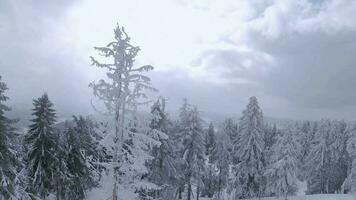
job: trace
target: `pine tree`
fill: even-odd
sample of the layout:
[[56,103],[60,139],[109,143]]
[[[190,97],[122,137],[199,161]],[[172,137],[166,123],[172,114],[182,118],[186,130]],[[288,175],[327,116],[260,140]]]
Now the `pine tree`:
[[278,130],[276,124],[273,124],[273,126],[266,124],[264,129],[265,131],[265,137],[264,142],[265,140],[265,148],[268,150],[272,148],[272,147],[276,142],[278,138]]
[[157,139],[161,144],[152,148],[152,154],[153,158],[149,165],[149,179],[160,187],[160,189],[155,196],[161,199],[174,199],[174,192],[178,180],[179,172],[177,158],[174,151],[172,142],[166,133],[167,133],[168,129],[168,122],[167,115],[165,112],[165,99],[162,98],[156,101],[152,107],[151,112],[152,118],[150,124],[151,131]]
[[35,100],[33,104],[34,105],[33,114],[32,114],[35,118],[31,120],[32,122],[27,133],[25,141],[27,146],[29,147],[27,168],[29,172],[29,177],[32,191],[38,193],[42,198],[46,198],[47,195],[51,192],[53,188],[54,166],[55,161],[54,152],[56,143],[54,133],[54,125],[56,121],[56,117],[52,102],[49,99],[46,93],[43,96]]
[[206,196],[210,198],[214,195],[216,189],[215,187],[217,180],[217,175],[215,172],[215,162],[217,158],[216,158],[214,154],[216,150],[217,147],[214,127],[212,123],[210,123],[208,128],[205,132],[205,138],[204,142],[205,148],[205,155],[206,159],[204,172],[202,179],[203,186],[202,191],[202,197]]
[[264,178],[263,176],[265,169],[264,147],[265,147],[264,141],[263,120],[263,116],[256,97],[251,97],[247,106],[246,110],[243,111],[241,119],[239,125],[239,131],[240,129],[238,140],[234,147],[235,151],[234,156],[238,158],[238,162],[239,162],[236,166],[236,177],[235,182],[236,186],[236,195],[243,198],[258,197],[262,195],[264,188]]
[[272,126],[268,124],[265,124],[264,130],[265,134],[264,138],[265,146],[265,154],[266,166],[269,165],[272,160],[273,151],[273,147],[277,141],[279,132],[278,132],[276,124],[275,124]]
[[210,123],[207,132],[206,130],[205,139],[205,153],[209,158],[209,162],[213,162],[210,157],[211,157],[213,151],[216,146],[216,142],[214,126],[212,123]]
[[181,135],[183,139],[182,146],[182,157],[184,162],[185,162],[183,170],[184,172],[184,182],[187,186],[187,199],[190,200],[192,196],[192,185],[193,181],[197,181],[197,198],[199,198],[199,191],[201,183],[201,175],[203,171],[204,167],[204,147],[202,135],[203,131],[201,124],[201,120],[197,108],[192,108],[185,99],[183,106],[180,110],[180,121]]
[[105,156],[106,152],[104,150],[102,146],[99,142],[102,138],[97,132],[96,129],[98,125],[91,119],[88,117],[86,118],[82,116],[77,117],[73,116],[74,125],[73,127],[76,136],[80,142],[78,143],[80,151],[81,151],[85,160],[86,165],[89,169],[90,173],[89,178],[85,179],[88,182],[84,183],[88,188],[95,187],[98,183],[101,177],[101,172],[103,168],[101,164],[101,160],[105,160]]
[[17,161],[15,155],[10,147],[9,141],[9,137],[11,137],[12,131],[11,123],[9,119],[5,117],[5,112],[10,110],[10,108],[4,104],[9,98],[4,94],[8,88],[4,82],[1,82],[1,75],[0,77],[0,199],[9,199],[15,195],[15,187],[16,169]]
[[300,159],[299,159],[301,163],[304,163],[306,158],[309,153],[310,149],[310,145],[312,140],[313,135],[311,132],[312,127],[310,122],[309,121],[305,121],[305,122],[298,123],[295,125],[297,130],[296,135],[298,142],[301,146]]
[[128,113],[136,110],[138,105],[145,104],[140,100],[147,98],[146,94],[143,92],[146,90],[156,90],[150,86],[150,78],[142,74],[145,72],[150,71],[154,68],[148,64],[137,68],[134,65],[135,58],[140,50],[138,46],[133,46],[130,42],[131,39],[125,31],[123,27],[117,26],[114,32],[115,34],[114,41],[103,47],[94,47],[105,59],[108,63],[103,63],[91,56],[92,64],[93,65],[107,70],[107,80],[102,79],[96,83],[94,82],[89,85],[93,90],[95,96],[99,98],[104,104],[109,114],[114,114],[114,128],[115,126],[113,137],[113,173],[114,183],[112,197],[113,200],[118,200],[118,189],[120,180],[120,173],[121,167],[127,164],[123,156],[127,153],[123,143],[134,133],[129,133],[126,120],[128,117]]
[[350,158],[349,157],[347,151],[347,138],[348,140],[347,131],[347,124],[343,121],[332,120],[331,134],[330,155],[331,162],[328,167],[328,174],[329,178],[328,189],[329,193],[341,192],[342,188],[342,185],[347,176],[347,171]]
[[349,171],[348,175],[344,182],[342,187],[345,192],[354,193],[356,193],[356,124],[353,124],[349,131],[348,130],[349,136],[349,138],[347,142],[347,149],[349,156],[350,154],[351,162],[351,167]]
[[238,132],[238,127],[233,120],[233,119],[230,118],[225,120],[222,126],[222,135],[227,138],[226,141],[227,149],[229,153],[229,160],[234,163],[238,162],[236,157],[234,157],[234,146],[237,147],[236,142],[237,142]]
[[319,124],[319,126],[314,139],[313,143],[313,147],[310,152],[306,163],[308,171],[307,174],[308,180],[308,193],[326,194],[330,191],[328,185],[329,181],[328,168],[331,163],[331,145],[332,141],[331,134],[331,124],[330,120],[322,120]]
[[[54,191],[56,195],[56,199],[59,200],[63,199],[64,200],[69,198],[68,195],[69,186],[71,182],[70,181],[71,176],[69,171],[68,168],[67,159],[68,161],[67,139],[65,137],[61,137],[61,131],[57,130],[55,135],[56,139],[55,138],[56,143],[55,148],[55,155],[54,176]],[[65,127],[67,130],[69,126],[67,122],[66,121]]]
[[296,123],[297,134],[296,132],[297,141],[299,144],[300,148],[299,159],[298,157],[299,161],[298,168],[301,170],[298,170],[298,178],[303,181],[307,179],[308,175],[307,174],[308,169],[307,168],[307,164],[308,160],[307,160],[310,154],[314,140],[315,134],[317,132],[318,128],[318,122],[302,121],[304,122]]
[[94,139],[94,138],[96,134],[94,130],[94,125],[92,121],[82,116],[73,116],[73,120],[75,124],[73,128],[80,142],[79,145],[80,145],[80,149],[84,152],[85,158],[87,158],[96,155],[97,151],[96,152],[96,147],[97,145]]
[[228,179],[229,175],[229,154],[227,150],[226,145],[221,141],[220,141],[214,151],[213,154],[214,155],[216,164],[215,164],[217,171],[216,189],[217,193],[217,200],[221,200],[225,198],[223,196],[222,198],[223,191],[227,186]]
[[67,143],[68,147],[67,148],[68,153],[67,158],[67,165],[68,171],[70,175],[70,183],[68,187],[68,198],[75,200],[81,200],[85,198],[86,190],[90,187],[89,183],[91,183],[92,179],[89,169],[86,164],[86,161],[82,153],[80,148],[81,144],[80,137],[74,129],[75,128],[69,127],[66,133],[67,138],[68,136]]
[[267,180],[267,187],[268,191],[278,197],[284,197],[286,200],[288,195],[294,194],[297,189],[297,168],[299,149],[300,149],[297,142],[295,138],[295,133],[298,131],[294,128],[289,128],[277,141],[273,148],[272,164],[266,172]]

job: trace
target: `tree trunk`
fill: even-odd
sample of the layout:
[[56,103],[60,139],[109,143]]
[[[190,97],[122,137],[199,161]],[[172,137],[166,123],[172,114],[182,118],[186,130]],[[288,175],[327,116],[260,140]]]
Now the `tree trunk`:
[[196,194],[196,200],[199,200],[200,190],[200,186],[198,184]]
[[117,194],[117,183],[115,180],[113,191],[113,200],[117,200],[118,199]]
[[192,190],[190,181],[189,179],[188,185],[187,198],[187,200],[191,200],[191,194]]
[[60,184],[56,183],[57,184],[56,189],[56,199],[59,200],[60,200],[60,192],[59,185]]
[[218,200],[220,200],[221,188],[221,180],[219,177],[218,186]]
[[181,185],[179,188],[178,195],[178,199],[182,199],[182,195],[183,189]]

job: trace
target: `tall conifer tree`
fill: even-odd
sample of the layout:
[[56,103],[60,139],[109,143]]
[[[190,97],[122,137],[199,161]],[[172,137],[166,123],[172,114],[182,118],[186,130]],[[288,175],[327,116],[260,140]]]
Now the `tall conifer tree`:
[[14,182],[16,175],[16,165],[17,161],[15,156],[12,152],[9,143],[9,138],[12,134],[12,130],[11,123],[9,119],[5,117],[5,112],[10,110],[10,108],[4,104],[9,98],[5,95],[6,90],[8,89],[5,83],[1,81],[1,75],[0,77],[0,199],[10,199],[10,197],[14,196],[15,189]]
[[236,167],[236,177],[235,182],[236,186],[235,190],[238,197],[243,198],[258,197],[262,195],[264,188],[264,179],[263,175],[265,170],[265,161],[264,150],[265,146],[264,141],[263,118],[262,110],[260,108],[256,97],[251,97],[248,104],[246,109],[242,112],[242,117],[239,123],[239,135],[237,143],[235,144],[235,148],[234,157],[238,158],[238,163]]
[[31,120],[32,124],[30,125],[29,130],[26,136],[25,141],[28,146],[29,150],[28,155],[28,162],[27,166],[29,174],[30,183],[32,191],[38,193],[42,198],[46,198],[53,188],[54,174],[55,152],[55,144],[56,146],[54,131],[54,125],[56,121],[56,116],[55,111],[53,107],[53,103],[49,99],[46,93],[43,96],[37,99],[33,102],[34,107],[33,112],[34,119]]

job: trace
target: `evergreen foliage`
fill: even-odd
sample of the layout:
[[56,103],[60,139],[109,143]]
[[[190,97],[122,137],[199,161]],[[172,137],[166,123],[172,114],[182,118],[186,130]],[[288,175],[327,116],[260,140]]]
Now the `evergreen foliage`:
[[238,163],[235,170],[236,177],[235,178],[235,188],[236,196],[240,198],[245,198],[258,197],[263,195],[264,189],[264,184],[265,180],[263,175],[265,170],[265,159],[264,150],[265,146],[264,141],[263,118],[262,112],[260,108],[256,97],[251,97],[248,104],[246,109],[243,111],[241,119],[239,123],[239,135],[238,140],[234,147],[235,151],[234,153],[234,157],[238,158]]
[[55,141],[55,132],[54,125],[56,121],[56,116],[55,111],[53,107],[53,103],[49,99],[46,93],[43,96],[33,101],[34,108],[33,113],[34,118],[31,121],[32,123],[29,128],[25,141],[27,146],[29,150],[28,155],[28,161],[27,166],[29,174],[30,184],[30,190],[35,193],[44,198],[53,190],[54,184],[54,164],[56,160],[55,155],[56,142]]
[[1,81],[1,75],[0,77],[0,199],[9,199],[15,195],[15,187],[16,169],[18,162],[13,151],[9,142],[11,136],[12,138],[13,130],[11,120],[5,117],[5,112],[11,109],[4,103],[9,99],[5,94],[6,90],[8,89],[5,83]]

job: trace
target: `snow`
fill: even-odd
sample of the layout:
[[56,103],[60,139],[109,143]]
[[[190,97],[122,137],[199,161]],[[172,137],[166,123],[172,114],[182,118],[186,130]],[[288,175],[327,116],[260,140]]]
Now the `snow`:
[[[113,176],[112,169],[108,172],[103,174],[100,184],[100,187],[96,188],[94,188],[90,191],[87,194],[86,200],[107,200],[112,199],[112,195],[114,182]],[[124,200],[135,199],[137,195],[132,193],[126,189],[119,186],[118,190],[119,196],[119,200]]]
[[[288,200],[356,200],[356,195],[332,194],[321,194],[317,195],[312,195],[296,196],[288,197]],[[284,198],[278,198],[278,199],[274,197],[269,197],[271,198],[263,198],[260,200],[284,200]]]
[[305,181],[297,181],[297,185],[298,189],[296,193],[296,196],[304,196],[307,190],[307,182]]
[[[352,195],[342,194],[320,194],[318,195],[310,195],[296,196],[288,197],[288,200],[356,200],[356,194]],[[281,198],[270,197],[268,198],[262,198],[259,200],[283,200],[285,199],[281,197]],[[200,200],[211,200],[213,199],[205,198],[200,198]],[[256,199],[249,199],[252,200],[256,200],[259,198],[254,198]]]

